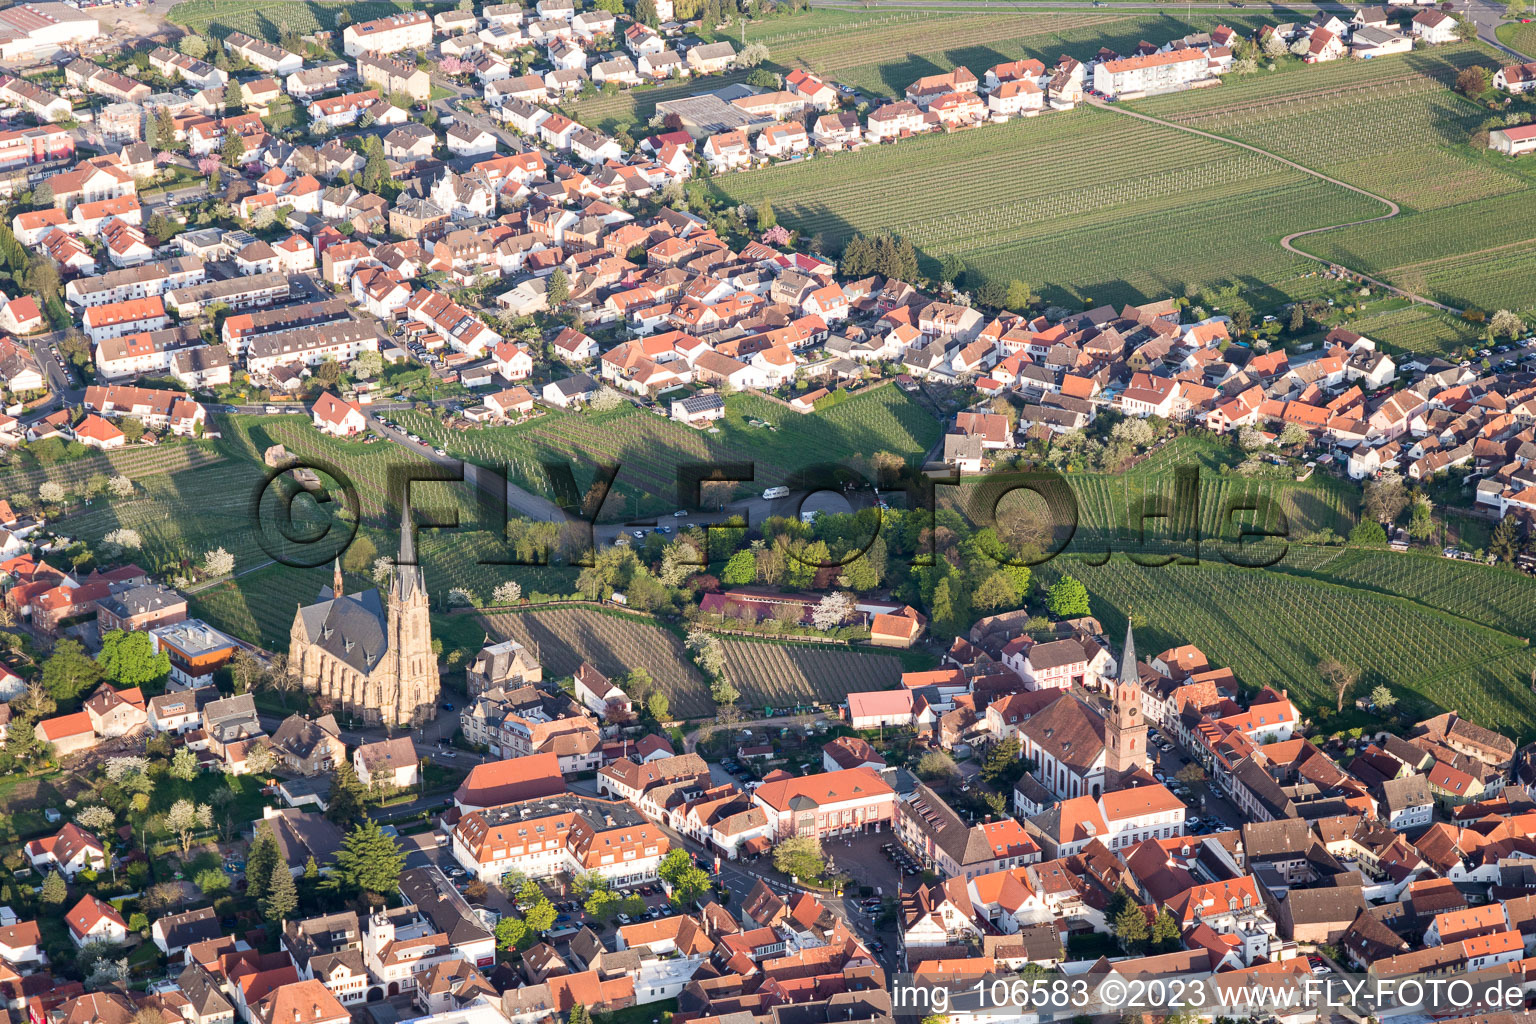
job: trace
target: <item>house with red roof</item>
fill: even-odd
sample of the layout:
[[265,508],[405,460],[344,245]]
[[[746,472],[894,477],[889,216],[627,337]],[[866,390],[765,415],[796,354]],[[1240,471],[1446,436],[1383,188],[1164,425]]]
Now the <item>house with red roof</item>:
[[33,868],[42,871],[50,869],[58,871],[68,879],[72,879],[80,872],[87,869],[98,870],[106,866],[106,851],[100,839],[73,823],[67,823],[57,834],[27,842],[24,851]]
[[922,634],[927,624],[926,618],[909,605],[897,612],[875,614],[870,625],[870,642],[872,646],[900,648],[910,648]]
[[855,730],[877,729],[885,727],[904,727],[911,724],[914,702],[913,691],[904,688],[893,690],[848,693],[846,717],[849,723]]
[[862,767],[804,777],[793,777],[764,782],[753,792],[753,802],[764,809],[778,836],[813,836],[818,838],[855,832],[878,831],[890,826],[895,813],[895,792],[871,769]]
[[79,423],[74,426],[73,430],[76,440],[85,445],[105,451],[120,449],[126,445],[126,435],[118,428],[97,414],[89,414]]
[[98,739],[88,713],[83,711],[41,720],[35,725],[35,735],[39,742],[50,744],[56,756],[60,758],[92,748],[96,745]]
[[5,302],[0,308],[0,327],[14,334],[22,335],[34,332],[45,326],[44,318],[35,298],[30,295],[23,295]]
[[455,805],[463,812],[554,795],[565,791],[565,782],[560,769],[558,755],[552,752],[534,754],[476,765],[454,794]]
[[1280,943],[1276,936],[1277,925],[1270,917],[1252,875],[1245,876],[1196,885],[1166,901],[1165,906],[1183,931],[1205,923],[1220,935],[1230,935],[1240,943],[1239,954],[1246,965],[1261,959],[1276,960]]
[[126,941],[128,933],[127,923],[112,906],[93,895],[86,895],[68,912],[66,920],[71,939],[78,949],[94,942],[118,944]]
[[359,404],[342,400],[330,392],[324,392],[314,404],[311,410],[313,425],[320,431],[338,437],[351,437],[366,431],[366,419]]

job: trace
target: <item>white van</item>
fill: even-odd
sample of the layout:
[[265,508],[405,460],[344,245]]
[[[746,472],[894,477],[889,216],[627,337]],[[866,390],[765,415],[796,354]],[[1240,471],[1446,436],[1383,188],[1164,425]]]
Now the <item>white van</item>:
[[772,500],[787,497],[790,492],[788,486],[777,486],[766,489],[762,494],[763,500]]

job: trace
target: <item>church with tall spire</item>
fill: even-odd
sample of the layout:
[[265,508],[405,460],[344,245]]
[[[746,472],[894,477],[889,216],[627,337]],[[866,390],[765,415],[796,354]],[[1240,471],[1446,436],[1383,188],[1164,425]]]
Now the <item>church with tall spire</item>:
[[409,728],[434,717],[441,685],[432,648],[428,599],[422,570],[416,560],[409,506],[402,509],[400,548],[386,595],[374,588],[354,594],[344,594],[339,561],[335,567],[333,585],[322,589],[318,602],[298,608],[290,633],[289,665],[306,691],[317,695],[329,711],[358,717],[369,723]]
[[1148,767],[1147,742],[1147,729],[1142,706],[1141,678],[1132,627],[1128,621],[1125,640],[1116,680],[1111,691],[1111,701],[1105,720],[1105,791],[1123,788],[1130,776]]

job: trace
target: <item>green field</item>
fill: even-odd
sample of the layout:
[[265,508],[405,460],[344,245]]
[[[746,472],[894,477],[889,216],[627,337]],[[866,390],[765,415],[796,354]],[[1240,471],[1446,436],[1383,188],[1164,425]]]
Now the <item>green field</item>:
[[1434,308],[1417,304],[1361,317],[1348,323],[1349,329],[1402,351],[1446,356],[1458,355],[1470,346],[1476,347],[1482,335],[1477,325]]
[[[1245,528],[1280,533],[1294,542],[1330,532],[1342,540],[1358,521],[1359,488],[1346,480],[1319,473],[1300,483],[1288,475],[1244,477],[1231,470],[1243,457],[1229,440],[1198,431],[1174,439],[1125,472],[1068,472],[1063,475],[1072,497],[1051,511],[1051,523],[1075,528],[1067,553],[1101,556],[1106,551],[1152,555],[1165,553],[1220,560],[1227,554],[1253,560],[1252,554],[1240,555],[1235,548]],[[988,525],[999,519],[1006,538],[1011,515],[1046,515],[1044,503],[1037,498],[997,500],[1000,489],[996,483],[970,482],[937,490],[939,507],[958,512],[973,524]],[[1175,472],[1182,467],[1198,471],[1198,504],[1180,505]],[[1131,512],[1148,511],[1144,524],[1132,521]],[[1193,531],[1199,537],[1199,550],[1189,541]]]
[[1257,18],[1239,17],[1103,11],[948,13],[940,11],[817,11],[750,25],[746,40],[767,45],[772,63],[781,68],[803,68],[853,87],[870,96],[899,96],[913,80],[964,65],[979,76],[995,64],[1032,56],[1052,66],[1063,53],[1085,59],[1104,47],[1127,53],[1144,39],[1161,42],[1223,23],[1243,31],[1257,30]]
[[841,402],[824,411],[806,415],[764,398],[743,393],[727,397],[727,416],[715,424],[720,433],[700,431],[626,403],[609,413],[547,411],[526,424],[459,431],[421,413],[401,413],[400,424],[467,461],[508,467],[514,481],[536,493],[550,493],[542,463],[551,459],[574,464],[579,486],[585,487],[595,464],[620,466],[603,520],[661,513],[693,503],[678,494],[677,472],[679,465],[751,462],[756,469],[754,479],[735,488],[743,495],[784,481],[789,474],[822,459],[852,460],[889,450],[918,465],[941,435],[939,423],[924,407],[895,387],[885,385]]
[[1499,27],[1496,34],[1500,42],[1519,52],[1529,55],[1536,54],[1536,24],[1509,23]]
[[957,254],[987,277],[1026,280],[1048,300],[1072,305],[1139,301],[1238,278],[1256,287],[1297,276],[1307,262],[1280,249],[1278,239],[1290,231],[1375,216],[1381,204],[1309,177],[1267,157],[1108,112],[1084,107],[953,134],[932,135],[872,149],[711,179],[730,200],[756,203],[769,198],[780,220],[834,251],[854,232],[892,231],[909,238],[929,257]]
[[[1215,664],[1230,665],[1245,688],[1269,685],[1286,689],[1307,714],[1333,705],[1334,697],[1315,671],[1319,661],[1331,656],[1360,672],[1360,694],[1381,683],[1418,702],[1419,709],[1454,709],[1484,725],[1530,739],[1536,728],[1530,698],[1530,674],[1536,659],[1526,637],[1476,624],[1424,604],[1363,589],[1353,580],[1342,586],[1276,571],[1228,568],[1212,563],[1146,569],[1118,559],[1097,567],[1070,556],[1053,564],[1051,571],[1069,572],[1083,581],[1093,598],[1093,610],[1112,635],[1120,635],[1128,615],[1137,616],[1139,644],[1149,652],[1180,643],[1195,643]],[[1378,570],[1399,580],[1396,566],[1385,562]],[[1399,581],[1415,591],[1423,585],[1423,578]],[[1399,561],[1421,561],[1417,555],[1381,556]]]
[[167,16],[171,22],[197,34],[221,38],[236,30],[277,43],[284,33],[289,31],[304,35],[320,31],[336,31],[339,27],[337,17],[344,10],[354,24],[402,11],[417,9],[440,9],[447,6],[447,0],[362,0],[358,2],[317,2],[313,0],[186,0],[173,7]]
[[1496,68],[1500,57],[1482,45],[1467,42],[1374,61],[1340,61],[1271,75],[1229,80],[1219,89],[1171,95],[1138,103],[1136,108],[1180,123],[1250,142],[1398,202],[1404,210],[1398,218],[1299,239],[1298,247],[1457,307],[1526,308],[1536,304],[1531,272],[1536,263],[1528,219],[1515,213],[1530,206],[1533,184],[1511,161],[1472,151],[1466,141],[1491,112],[1451,91],[1457,72],[1473,63]]
[[[781,72],[800,67],[858,89],[867,97],[899,96],[913,79],[964,65],[979,75],[995,64],[1032,56],[1052,65],[1063,52],[1085,58],[1104,46],[1128,50],[1144,39],[1166,40],[1223,22],[1243,30],[1257,28],[1256,19],[1185,18],[1151,13],[1072,12],[996,13],[974,14],[931,11],[852,11],[821,9],[746,23],[744,36],[739,25],[719,35],[736,45],[761,43],[770,49],[769,65]],[[732,72],[703,79],[596,95],[570,104],[571,114],[582,122],[609,132],[648,121],[660,101],[688,96],[745,79],[745,72]]]
[[[512,637],[537,653],[548,679],[571,675],[584,660],[611,677],[644,667],[668,697],[674,717],[702,717],[714,713],[706,681],[689,659],[678,636],[642,617],[581,606],[565,606],[515,614],[501,613],[483,616],[487,631],[495,638]],[[899,656],[880,652],[729,639],[724,642],[729,676],[740,692],[742,707],[783,707],[807,701],[838,702],[851,690],[892,688],[898,683],[904,667]]]

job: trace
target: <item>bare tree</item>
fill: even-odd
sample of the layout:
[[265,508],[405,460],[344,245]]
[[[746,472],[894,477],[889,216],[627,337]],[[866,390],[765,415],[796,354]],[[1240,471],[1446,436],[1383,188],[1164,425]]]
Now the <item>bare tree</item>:
[[1334,658],[1328,656],[1318,663],[1317,668],[1320,676],[1334,691],[1337,699],[1336,710],[1342,712],[1347,694],[1358,678],[1357,673]]

